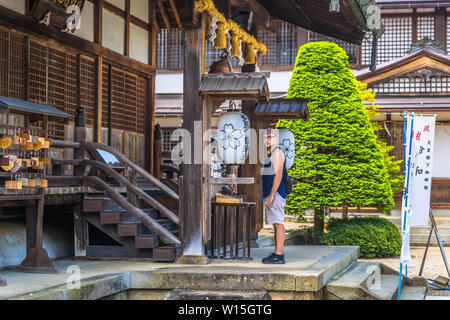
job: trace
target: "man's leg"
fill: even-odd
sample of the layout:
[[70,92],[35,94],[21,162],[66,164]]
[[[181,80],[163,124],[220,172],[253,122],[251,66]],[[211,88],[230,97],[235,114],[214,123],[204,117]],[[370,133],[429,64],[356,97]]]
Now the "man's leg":
[[284,254],[283,253],[284,244],[285,240],[285,231],[284,224],[274,224],[275,234],[275,254],[280,255]]

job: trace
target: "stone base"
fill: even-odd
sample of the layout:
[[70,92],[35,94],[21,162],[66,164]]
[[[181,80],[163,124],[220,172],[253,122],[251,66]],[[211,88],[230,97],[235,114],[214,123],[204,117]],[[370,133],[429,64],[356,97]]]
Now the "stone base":
[[181,255],[176,261],[177,264],[200,264],[205,265],[210,263],[210,261],[208,257],[205,256],[207,255]]

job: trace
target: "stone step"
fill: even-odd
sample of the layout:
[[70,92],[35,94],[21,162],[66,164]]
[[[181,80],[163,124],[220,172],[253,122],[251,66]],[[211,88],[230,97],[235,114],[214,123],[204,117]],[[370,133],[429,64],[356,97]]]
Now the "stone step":
[[[413,234],[413,233],[410,235],[411,243],[422,243],[426,244],[428,240],[428,234]],[[440,233],[440,237],[442,244],[450,244],[450,234],[446,234],[444,235]],[[435,235],[433,234],[431,238],[431,243],[437,243],[437,241]]]
[[400,300],[424,300],[426,296],[427,287],[412,287],[404,286],[406,287],[402,287],[401,291]]
[[372,262],[355,262],[347,269],[327,284],[326,289],[326,295],[327,299],[336,300],[376,300],[380,298],[368,289],[377,285],[377,281],[380,281],[381,275],[381,270],[380,263]]
[[[435,217],[436,225],[437,223],[438,228],[443,227],[450,227],[450,218],[448,217]],[[398,226],[402,225],[401,224],[401,217],[397,216],[386,216],[385,218],[392,222]],[[431,226],[431,222],[430,221],[428,225]]]
[[399,276],[395,275],[391,275],[381,274],[381,276],[376,279],[375,283],[368,288],[370,292],[376,295],[381,300],[392,300],[397,298],[398,292],[398,286]]
[[271,300],[267,292],[262,290],[248,291],[235,291],[231,290],[227,291],[209,291],[204,290],[200,291],[177,289],[175,289],[168,292],[164,300]]

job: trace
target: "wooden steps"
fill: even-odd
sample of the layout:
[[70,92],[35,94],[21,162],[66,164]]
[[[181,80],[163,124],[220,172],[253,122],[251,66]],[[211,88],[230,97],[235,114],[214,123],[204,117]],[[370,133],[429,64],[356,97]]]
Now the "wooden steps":
[[[120,244],[122,246],[96,245],[88,245],[86,249],[86,256],[93,258],[151,258],[155,261],[168,262],[172,262],[182,253],[181,249],[173,245],[167,245],[160,239],[156,233],[145,225],[134,216],[119,206],[108,197],[94,196],[96,197],[86,196],[83,201],[83,212],[88,222]],[[178,226],[168,219],[163,217],[159,212],[151,208],[139,208],[143,212],[173,234],[178,234],[179,230]],[[143,207],[142,202],[139,207]]]

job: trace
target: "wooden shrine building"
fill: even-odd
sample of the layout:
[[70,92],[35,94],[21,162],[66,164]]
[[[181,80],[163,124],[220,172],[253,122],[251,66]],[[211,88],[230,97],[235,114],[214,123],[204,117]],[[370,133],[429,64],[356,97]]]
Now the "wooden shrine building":
[[[10,151],[18,166],[33,160],[32,166],[6,175],[18,190],[2,190],[0,201],[5,214],[12,206],[18,216],[26,219],[26,227],[28,255],[22,265],[22,270],[38,272],[54,272],[48,253],[42,247],[43,217],[46,212],[68,212],[73,220],[75,256],[106,257],[150,257],[159,261],[172,261],[179,256],[187,262],[205,262],[205,246],[211,238],[209,198],[204,196],[210,191],[209,168],[202,156],[200,163],[188,162],[179,167],[160,166],[160,138],[155,126],[155,45],[158,32],[178,30],[184,34],[183,42],[175,45],[184,47],[183,129],[194,136],[197,121],[202,121],[202,131],[210,126],[209,117],[216,107],[217,93],[199,90],[210,67],[204,63],[205,41],[215,37],[214,46],[221,50],[231,50],[231,54],[244,62],[240,73],[233,77],[260,81],[262,91],[249,92],[247,85],[234,92],[231,87],[221,93],[220,100],[242,100],[242,112],[247,115],[252,129],[285,117],[307,117],[306,101],[292,101],[285,109],[282,103],[268,100],[267,74],[257,72],[257,60],[268,51],[267,47],[255,37],[258,29],[271,30],[271,19],[277,18],[320,33],[357,44],[370,32],[376,40],[383,32],[382,24],[375,29],[368,28],[369,8],[375,2],[363,0],[341,0],[338,5],[331,0],[277,1],[253,0],[84,0],[72,1],[30,0],[0,0],[0,105],[21,101],[20,105],[34,106],[43,118],[27,129],[23,114],[12,109],[0,142],[12,143],[11,151],[7,146],[3,158]],[[240,185],[239,192],[246,195],[248,203],[254,203],[254,212],[248,224],[250,240],[255,239],[262,226],[261,184],[258,164],[243,164],[240,171],[242,178],[254,183]],[[40,179],[41,184],[28,188],[19,188],[24,174]],[[43,111],[50,107],[61,112],[65,121],[50,117]],[[162,170],[171,176],[170,181],[161,181]],[[191,139],[191,149],[195,150],[199,141]],[[374,41],[372,57],[376,55],[376,41]],[[27,197],[38,202],[23,202]],[[202,141],[201,151],[208,145]]]

